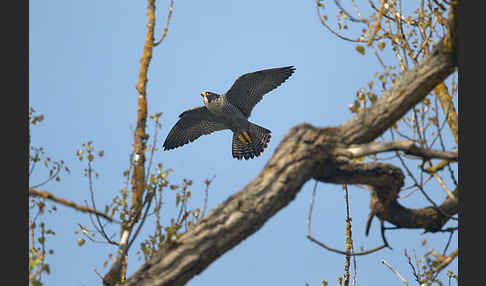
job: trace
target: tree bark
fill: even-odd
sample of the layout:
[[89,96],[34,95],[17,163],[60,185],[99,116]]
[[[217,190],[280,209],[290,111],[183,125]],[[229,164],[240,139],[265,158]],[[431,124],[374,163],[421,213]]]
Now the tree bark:
[[390,164],[353,162],[349,152],[343,151],[352,144],[361,144],[371,142],[391,126],[416,104],[422,100],[440,83],[456,69],[455,36],[448,36],[447,41],[443,41],[418,64],[412,69],[404,73],[384,95],[370,108],[338,127],[319,128],[308,124],[302,124],[292,128],[279,144],[272,157],[258,176],[243,189],[230,197],[214,209],[191,230],[181,235],[175,243],[162,248],[159,255],[143,266],[122,285],[183,285],[193,277],[201,272],[219,257],[257,231],[274,215],[293,200],[306,182],[313,179],[323,182],[339,184],[364,184],[369,186],[372,193],[370,207],[373,213],[383,221],[387,221],[399,227],[412,228],[422,228],[428,231],[438,231],[457,211],[457,199],[447,198],[439,208],[410,209],[403,207],[396,201],[400,190],[404,182],[404,175],[400,168]]

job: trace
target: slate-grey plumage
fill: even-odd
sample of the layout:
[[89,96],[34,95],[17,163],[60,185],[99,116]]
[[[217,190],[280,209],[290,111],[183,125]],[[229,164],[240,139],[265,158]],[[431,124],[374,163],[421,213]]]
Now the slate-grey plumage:
[[174,149],[195,140],[201,136],[217,131],[228,129],[233,130],[232,151],[233,157],[239,159],[249,159],[259,156],[268,145],[271,137],[271,131],[248,121],[254,107],[263,97],[267,93],[276,88],[289,78],[296,69],[292,66],[279,68],[267,69],[245,74],[236,79],[231,88],[223,95],[205,91],[201,93],[205,105],[187,110],[179,115],[179,120],[169,133],[163,145],[164,150]]

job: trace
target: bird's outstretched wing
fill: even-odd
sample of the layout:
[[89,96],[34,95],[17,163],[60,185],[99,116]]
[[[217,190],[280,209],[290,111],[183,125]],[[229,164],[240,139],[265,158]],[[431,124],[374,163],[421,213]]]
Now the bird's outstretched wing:
[[262,99],[264,95],[280,85],[291,76],[295,69],[292,65],[287,67],[268,69],[245,74],[236,79],[236,80],[230,89],[226,92],[225,96],[229,102],[236,106],[248,117],[249,117],[254,106]]
[[165,151],[176,148],[193,141],[203,135],[206,135],[216,131],[222,130],[227,128],[224,124],[218,123],[213,120],[212,116],[205,106],[193,108],[185,111],[179,115],[180,119],[174,126],[169,133],[163,145]]

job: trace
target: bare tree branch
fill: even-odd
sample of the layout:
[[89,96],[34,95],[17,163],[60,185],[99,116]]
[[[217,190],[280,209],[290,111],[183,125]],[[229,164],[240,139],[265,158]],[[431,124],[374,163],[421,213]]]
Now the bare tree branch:
[[450,161],[458,161],[458,152],[451,152],[428,149],[419,147],[415,145],[413,141],[407,140],[398,140],[400,141],[382,142],[371,142],[371,143],[354,146],[352,146],[342,151],[344,152],[346,151],[351,153],[354,158],[356,158],[379,153],[393,151],[403,151],[407,154],[421,157],[425,159],[444,159]]
[[34,188],[30,188],[29,191],[29,196],[41,197],[63,205],[74,209],[83,212],[94,214],[97,216],[102,217],[107,220],[111,222],[116,222],[114,219],[99,211],[95,209],[91,208],[87,206],[79,205],[71,201],[61,198],[58,197],[51,193],[46,191],[42,191]]
[[[147,103],[146,88],[148,79],[147,76],[149,66],[152,56],[152,52],[154,45],[155,7],[155,0],[147,0],[147,14],[148,18],[147,29],[143,52],[140,62],[141,64],[138,81],[136,87],[138,94],[137,123],[134,138],[134,156],[132,178],[132,203],[129,221],[123,225],[120,237],[119,248],[110,269],[103,278],[103,285],[115,285],[122,279],[124,279],[124,264],[130,244],[129,239],[133,229],[134,224],[139,220],[143,206],[143,197],[145,189],[145,178],[146,174],[145,165],[145,153],[148,136],[146,133],[147,111]],[[171,3],[169,15],[166,27],[168,27],[168,23],[172,10],[172,3]]]
[[335,4],[348,18],[350,20],[354,22],[358,22],[365,23],[370,20],[359,18],[357,18],[353,16],[345,9],[343,7],[339,0],[334,0]]
[[161,36],[160,40],[154,43],[154,47],[159,45],[165,38],[167,34],[168,30],[168,27],[172,16],[173,10],[174,2],[175,1],[171,0],[169,8],[168,16],[167,17],[166,24],[163,30],[162,36]]
[[397,275],[397,276],[405,285],[410,286],[410,285],[397,270],[394,269],[387,261],[383,260],[382,259],[382,263],[386,265],[389,269]]
[[330,247],[319,241],[310,235],[307,235],[307,238],[311,241],[320,246],[332,252],[333,252],[344,255],[351,256],[358,256],[367,255],[373,253],[386,247],[388,246],[385,244],[369,250],[357,252],[349,252],[336,249]]
[[458,253],[458,249],[457,249],[454,251],[448,256],[439,264],[435,270],[436,272],[437,273],[441,271],[446,267],[457,257]]
[[344,40],[352,42],[364,42],[364,40],[358,39],[353,39],[343,36],[332,29],[326,22],[326,21],[325,17],[322,17],[320,12],[320,8],[319,4],[320,4],[319,0],[316,0],[316,6],[317,14],[318,18],[323,26],[327,28],[331,33]]
[[[330,247],[316,239],[311,235],[311,229],[312,215],[318,181],[315,181],[314,189],[313,189],[311,202],[310,202],[308,215],[307,222],[307,238],[311,241],[323,248],[327,249],[329,251],[348,256],[357,256],[370,254],[386,247],[387,247],[387,244],[368,250],[359,252],[354,252],[354,248],[352,253],[349,249],[345,251],[340,250]],[[346,245],[348,246],[348,242]],[[347,210],[349,210],[348,207]]]
[[441,106],[443,111],[446,116],[449,127],[454,137],[456,144],[458,143],[458,117],[456,111],[452,102],[452,99],[448,91],[447,87],[444,83],[440,83],[434,90],[435,94],[439,98]]

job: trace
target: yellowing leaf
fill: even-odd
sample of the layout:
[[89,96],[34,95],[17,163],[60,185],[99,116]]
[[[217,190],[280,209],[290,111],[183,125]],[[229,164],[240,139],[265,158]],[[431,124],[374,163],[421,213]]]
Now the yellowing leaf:
[[386,44],[384,41],[380,41],[378,44],[378,47],[381,52],[384,48],[385,48]]
[[85,239],[83,238],[79,238],[77,239],[77,243],[79,246],[83,246],[85,243]]

